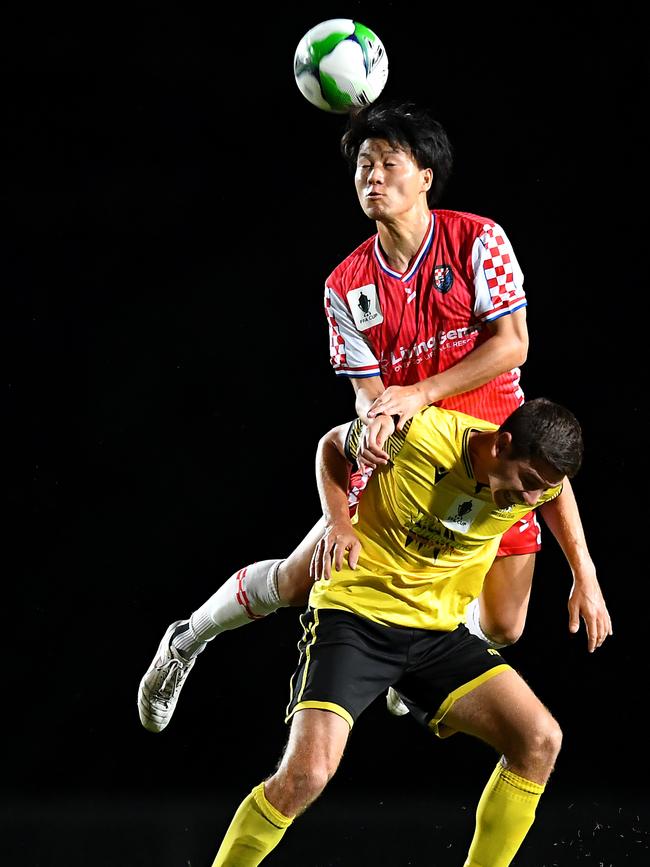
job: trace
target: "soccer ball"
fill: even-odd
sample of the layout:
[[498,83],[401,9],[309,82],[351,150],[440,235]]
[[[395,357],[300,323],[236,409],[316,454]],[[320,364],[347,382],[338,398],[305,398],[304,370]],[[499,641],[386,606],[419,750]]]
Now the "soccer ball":
[[385,49],[381,41],[374,32],[364,25],[349,19],[330,19],[319,24],[308,31],[299,42],[294,57],[294,73],[297,86],[308,101],[322,110],[341,114],[349,111],[352,107],[370,104],[378,98],[386,83],[388,72],[388,61]]

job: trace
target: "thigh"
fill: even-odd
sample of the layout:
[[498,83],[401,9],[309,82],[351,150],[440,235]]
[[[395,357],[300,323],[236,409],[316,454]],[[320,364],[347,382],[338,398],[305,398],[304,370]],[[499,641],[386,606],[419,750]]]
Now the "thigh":
[[320,793],[337,770],[346,745],[350,730],[346,721],[334,713],[312,709],[298,711],[293,719],[287,744],[278,767],[272,776],[265,781],[265,794],[273,806],[286,816],[293,816],[302,812]]
[[486,633],[490,635],[500,632],[504,623],[508,623],[511,632],[522,632],[524,628],[531,591],[535,562],[535,553],[529,553],[495,558],[485,578],[479,600],[481,625]]
[[300,616],[303,634],[298,646],[300,653],[299,663],[290,683],[290,698],[286,714],[287,721],[302,709],[317,709],[330,711],[344,718],[350,727],[368,705],[398,679],[403,670],[407,652],[408,632],[380,625],[350,613],[331,609],[310,609]]
[[500,753],[512,756],[523,753],[530,738],[552,719],[548,710],[517,672],[508,667],[451,702],[440,716],[439,725],[447,729],[447,734],[457,731],[479,738],[489,744]]
[[429,727],[434,734],[445,736],[445,732],[439,729],[439,723],[457,700],[500,671],[509,667],[498,651],[487,646],[486,642],[469,633],[465,625],[461,625],[451,632],[424,630],[413,630],[408,670],[393,686],[404,698],[418,721]]
[[322,537],[325,530],[325,520],[321,518],[285,560],[280,565],[278,571],[278,592],[283,604],[305,606],[313,583],[309,573],[310,562],[317,543]]
[[343,718],[334,713],[317,709],[304,709],[296,713],[292,721],[287,745],[279,766],[280,771],[289,767],[326,766],[331,775],[336,770],[348,739],[350,727]]

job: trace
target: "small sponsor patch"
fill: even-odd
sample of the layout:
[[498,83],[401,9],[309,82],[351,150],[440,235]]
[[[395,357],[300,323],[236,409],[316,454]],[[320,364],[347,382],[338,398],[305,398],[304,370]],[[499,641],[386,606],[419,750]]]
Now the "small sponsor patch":
[[462,496],[455,499],[451,505],[446,516],[441,521],[446,528],[460,532],[467,533],[475,518],[485,508],[485,503],[469,496]]
[[347,300],[356,325],[359,331],[364,331],[371,327],[382,323],[384,318],[379,303],[376,286],[373,284],[369,284],[352,290],[347,294]]

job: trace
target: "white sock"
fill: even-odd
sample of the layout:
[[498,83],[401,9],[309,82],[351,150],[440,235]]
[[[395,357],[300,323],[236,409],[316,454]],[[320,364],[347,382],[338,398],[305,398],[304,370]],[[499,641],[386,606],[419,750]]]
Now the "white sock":
[[190,615],[187,630],[180,627],[178,634],[173,637],[172,644],[185,658],[190,658],[198,654],[204,647],[206,643],[224,631],[235,629],[255,620],[260,619],[286,605],[279,598],[277,583],[277,571],[282,560],[264,560],[249,565],[241,569],[233,575],[200,607]]
[[465,624],[469,632],[483,640],[491,647],[495,649],[500,649],[507,646],[506,644],[499,644],[488,637],[483,631],[480,624],[479,600],[476,598],[466,606],[465,612],[466,614],[466,620]]

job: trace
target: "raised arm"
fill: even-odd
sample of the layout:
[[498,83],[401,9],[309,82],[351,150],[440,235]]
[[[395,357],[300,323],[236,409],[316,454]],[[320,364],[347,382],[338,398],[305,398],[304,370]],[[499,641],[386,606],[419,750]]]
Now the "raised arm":
[[597,578],[595,566],[589,552],[578,508],[573,490],[567,479],[559,497],[541,506],[539,511],[561,548],[572,571],[573,583],[568,602],[569,618],[569,629],[573,634],[579,630],[580,618],[584,620],[587,636],[589,653],[601,646],[607,637],[612,634],[612,622]]
[[528,349],[528,338],[525,307],[511,314],[500,317],[487,325],[491,333],[491,337],[448,369],[412,385],[387,387],[367,410],[368,419],[383,414],[400,416],[396,429],[401,430],[404,424],[423,407],[440,401],[448,397],[478,388],[505,372],[519,366],[526,361]]

